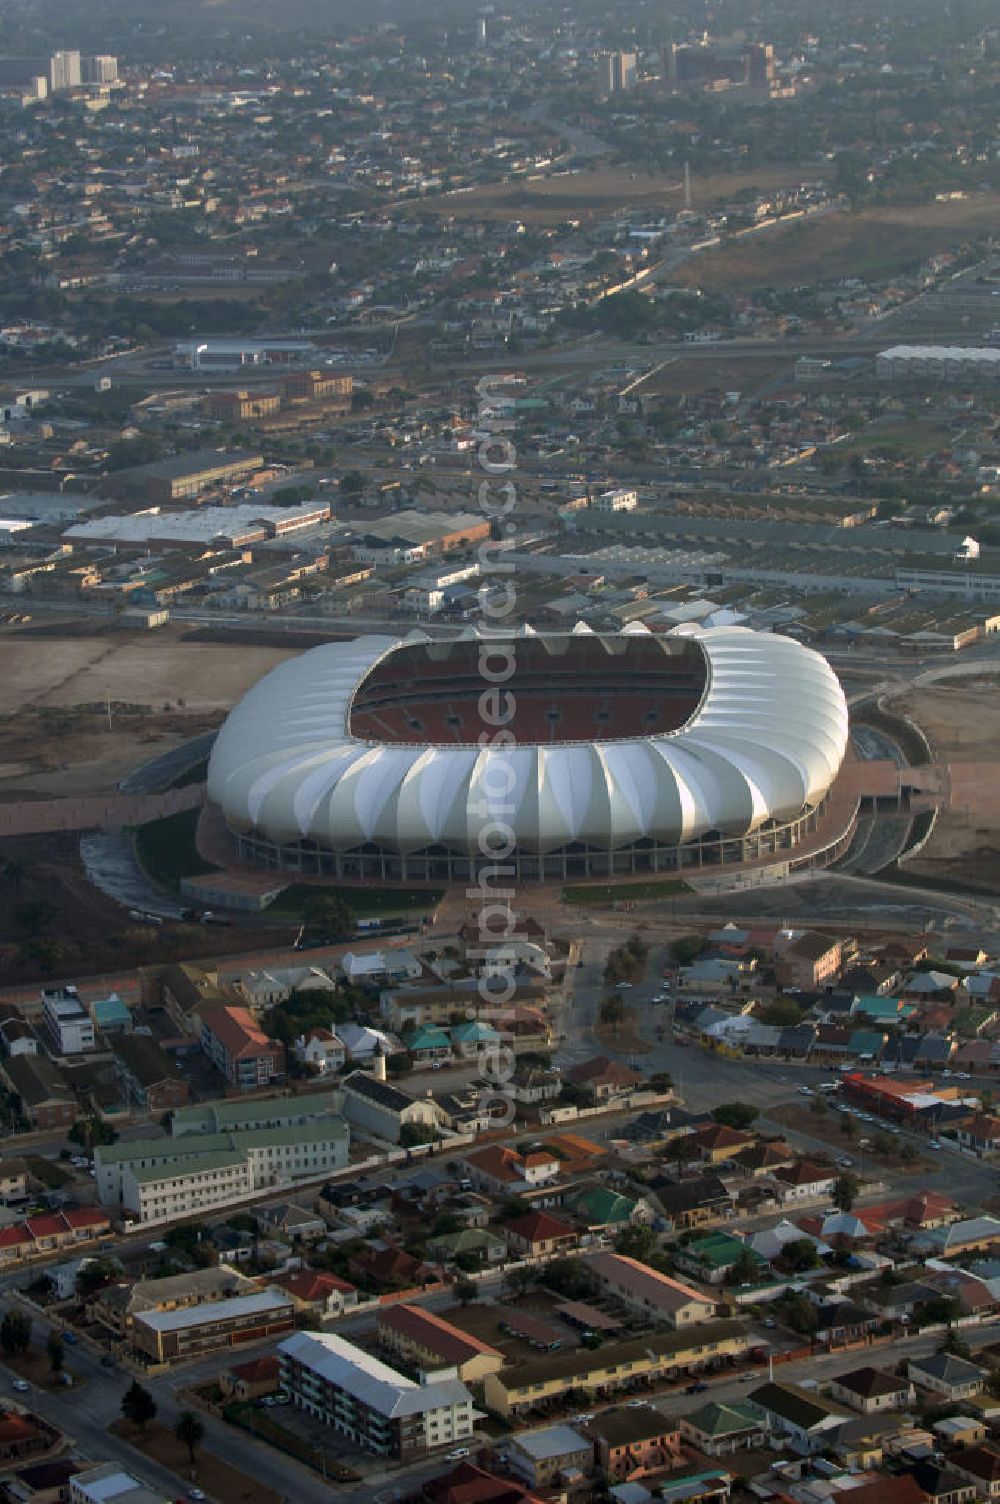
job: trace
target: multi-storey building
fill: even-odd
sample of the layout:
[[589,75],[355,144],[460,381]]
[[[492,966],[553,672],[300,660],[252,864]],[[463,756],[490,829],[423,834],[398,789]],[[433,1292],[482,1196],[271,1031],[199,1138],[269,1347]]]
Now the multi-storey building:
[[256,1023],[245,1007],[224,1005],[204,1012],[202,1016],[201,1048],[231,1085],[243,1091],[256,1090],[283,1079],[285,1074],[285,1049],[281,1043],[268,1037]]
[[131,1325],[132,1346],[152,1363],[165,1363],[189,1359],[219,1348],[234,1347],[292,1330],[296,1313],[290,1296],[275,1287],[261,1291],[180,1309],[151,1311],[135,1316]]
[[68,986],[55,989],[42,989],[43,1026],[51,1051],[57,1055],[77,1054],[95,1049],[94,1024],[75,987]]
[[296,1181],[320,1179],[347,1166],[349,1129],[341,1118],[330,1118],[313,1123],[228,1132],[185,1135],[177,1138],[119,1143],[94,1150],[98,1195],[102,1205],[118,1207],[129,1221],[157,1224],[213,1206],[236,1203],[262,1191],[293,1185]]
[[280,1344],[278,1351],[282,1387],[291,1397],[294,1404],[367,1451],[404,1461],[470,1438],[473,1432],[472,1396],[451,1367],[415,1382],[337,1335],[301,1331]]
[[81,60],[81,80],[83,84],[109,85],[118,79],[118,61],[114,55],[85,55]]
[[78,50],[62,50],[52,54],[49,61],[49,88],[53,93],[81,86],[82,78],[81,55]]

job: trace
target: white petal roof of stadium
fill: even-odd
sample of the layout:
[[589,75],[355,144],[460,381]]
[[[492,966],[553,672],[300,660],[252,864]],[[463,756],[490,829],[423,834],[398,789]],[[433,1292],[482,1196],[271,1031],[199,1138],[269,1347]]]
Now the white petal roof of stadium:
[[[736,627],[703,628],[687,625],[681,631],[698,642],[708,665],[707,687],[693,715],[678,729],[606,740],[530,743],[506,747],[362,739],[350,731],[353,693],[373,668],[406,642],[428,642],[433,658],[446,653],[445,644],[416,632],[403,639],[374,635],[320,646],[281,664],[256,684],[234,708],[215,741],[207,789],[234,832],[254,832],[280,845],[307,840],[343,852],[368,842],[406,853],[437,845],[472,854],[479,849],[479,832],[490,817],[511,825],[522,849],[545,853],[576,841],[607,850],[648,838],[674,845],[715,830],[726,836],[747,834],[769,820],[786,821],[819,802],[837,775],[848,743],[848,712],[841,686],[824,658],[790,638]],[[647,631],[637,624],[610,639]]]

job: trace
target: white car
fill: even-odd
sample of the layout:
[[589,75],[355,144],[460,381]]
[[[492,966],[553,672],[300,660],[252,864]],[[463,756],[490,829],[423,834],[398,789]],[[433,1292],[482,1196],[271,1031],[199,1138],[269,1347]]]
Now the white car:
[[806,1097],[812,1097],[814,1094],[812,1088],[806,1085],[798,1087],[799,1094]]
[[17,1378],[12,1381],[12,1386],[15,1391],[21,1393],[28,1392],[30,1388],[29,1383],[23,1379]]
[[446,1454],[445,1460],[452,1461],[460,1461],[470,1456],[470,1449],[466,1447],[458,1447]]
[[642,1408],[648,1408],[649,1402],[644,1399],[632,1399],[627,1402],[627,1408],[635,1409]]
[[939,1152],[942,1147],[941,1142],[937,1140],[930,1140],[927,1147],[930,1151]]

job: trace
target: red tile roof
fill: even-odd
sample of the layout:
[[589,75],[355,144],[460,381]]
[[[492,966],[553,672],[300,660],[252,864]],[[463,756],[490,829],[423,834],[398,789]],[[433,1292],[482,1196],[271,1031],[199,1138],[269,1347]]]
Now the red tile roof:
[[280,1043],[268,1037],[256,1023],[248,1010],[243,1007],[229,1005],[204,1011],[203,1024],[235,1060],[253,1058],[264,1053],[281,1053],[282,1047]]
[[570,1224],[543,1211],[536,1210],[517,1218],[506,1224],[506,1230],[532,1244],[567,1236],[578,1236],[576,1228]]
[[379,1314],[379,1327],[390,1330],[447,1360],[451,1363],[460,1364],[480,1355],[500,1356],[497,1350],[445,1320],[435,1313],[416,1306],[401,1303],[384,1308]]
[[331,1294],[338,1291],[347,1294],[355,1292],[356,1287],[331,1273],[309,1269],[304,1269],[283,1274],[273,1278],[270,1282],[302,1301],[309,1302],[324,1300]]

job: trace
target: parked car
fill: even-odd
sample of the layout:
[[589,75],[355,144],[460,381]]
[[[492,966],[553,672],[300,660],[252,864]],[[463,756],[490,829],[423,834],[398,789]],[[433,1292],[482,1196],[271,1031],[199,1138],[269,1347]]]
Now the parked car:
[[23,1379],[19,1378],[15,1378],[12,1383],[12,1386],[15,1391],[21,1393],[29,1392],[30,1387],[29,1383]]
[[704,1382],[699,1381],[688,1385],[683,1392],[687,1395],[694,1395],[702,1393],[708,1390],[709,1386]]
[[470,1449],[467,1447],[458,1447],[446,1454],[445,1460],[452,1461],[460,1461],[470,1456]]

